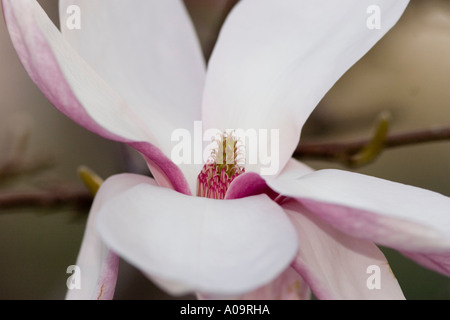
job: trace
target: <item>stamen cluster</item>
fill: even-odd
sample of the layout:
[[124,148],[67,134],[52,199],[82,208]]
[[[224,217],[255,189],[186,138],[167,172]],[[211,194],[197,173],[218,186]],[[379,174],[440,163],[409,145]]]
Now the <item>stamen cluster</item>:
[[210,158],[201,170],[197,180],[197,196],[205,197],[215,199],[224,199],[229,186],[236,177],[245,172],[245,170],[242,164],[243,160],[243,153],[240,146],[238,144],[238,139],[231,134],[223,133],[214,141],[217,143],[217,147],[212,152]]

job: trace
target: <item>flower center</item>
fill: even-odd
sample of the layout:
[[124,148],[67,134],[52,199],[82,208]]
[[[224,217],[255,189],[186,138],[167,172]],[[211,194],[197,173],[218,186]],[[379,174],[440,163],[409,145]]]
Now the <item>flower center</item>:
[[241,150],[241,146],[238,145],[239,140],[231,134],[223,133],[215,141],[217,146],[211,153],[210,157],[202,169],[197,180],[197,196],[215,199],[224,199],[227,190],[232,181],[238,176],[246,171],[243,166],[243,153]]

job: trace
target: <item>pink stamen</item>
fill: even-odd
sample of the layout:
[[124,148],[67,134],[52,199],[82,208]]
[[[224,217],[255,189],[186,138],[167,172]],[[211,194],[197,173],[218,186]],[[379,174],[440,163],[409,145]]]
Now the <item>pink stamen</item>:
[[237,146],[237,141],[232,135],[222,134],[220,141],[216,141],[219,147],[211,153],[211,158],[204,166],[197,179],[197,196],[215,199],[224,199],[228,188],[234,179],[245,171],[244,167],[240,164],[242,156],[238,147]]

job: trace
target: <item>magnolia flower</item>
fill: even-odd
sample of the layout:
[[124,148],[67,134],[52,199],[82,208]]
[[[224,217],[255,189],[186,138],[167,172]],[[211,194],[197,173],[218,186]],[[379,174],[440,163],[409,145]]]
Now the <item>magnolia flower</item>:
[[[143,154],[155,179],[133,174],[116,175],[104,181],[94,201],[77,263],[81,270],[81,290],[69,290],[67,298],[112,298],[117,276],[118,255],[129,261],[169,293],[196,292],[202,297],[277,298],[308,298],[310,288],[319,299],[403,299],[403,294],[378,244],[396,249],[421,264],[446,275],[450,275],[450,199],[437,193],[364,175],[337,170],[313,170],[291,158],[299,139],[302,126],[316,105],[337,80],[381,38],[398,20],[409,2],[402,0],[319,0],[242,0],[231,12],[224,25],[206,70],[193,27],[180,0],[133,0],[60,0],[62,33],[51,22],[35,0],[3,0],[4,15],[13,43],[26,70],[44,94],[59,110],[84,127],[106,138],[126,143]],[[176,165],[171,160],[171,133],[178,128],[192,129],[195,120],[203,122],[204,128],[233,129],[279,129],[279,171],[274,175],[260,176],[261,163],[243,169],[233,156],[229,168],[234,175],[221,174],[217,163]],[[81,29],[69,30],[66,9],[73,4],[79,5],[82,14]],[[368,26],[368,7],[380,9],[381,19],[377,29]],[[220,192],[205,192],[206,188],[221,190],[224,200],[196,196],[197,180],[205,185],[199,189],[204,196],[217,197]],[[379,282],[374,288],[370,282],[371,270],[378,271]]]

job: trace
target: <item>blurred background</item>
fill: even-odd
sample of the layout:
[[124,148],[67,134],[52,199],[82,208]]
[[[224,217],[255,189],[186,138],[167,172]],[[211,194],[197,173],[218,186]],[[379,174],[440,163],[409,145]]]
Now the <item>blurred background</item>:
[[[302,143],[351,141],[371,136],[375,120],[380,112],[387,110],[392,113],[391,132],[395,133],[450,125],[450,2],[446,0],[412,0],[400,21],[369,53],[349,70],[324,98],[310,118],[302,133]],[[5,175],[0,171],[0,198],[15,193],[27,194],[71,190],[84,194],[84,189],[77,175],[77,167],[87,165],[104,178],[116,173],[145,170],[132,154],[121,145],[101,138],[76,125],[56,110],[40,92],[23,69],[13,48],[2,17],[0,24],[0,167],[14,161],[16,174]],[[64,299],[66,291],[67,267],[75,263],[83,234],[89,205],[79,206],[68,205],[54,206],[42,204],[32,206],[8,208],[0,206],[0,299]],[[385,150],[375,162],[354,171],[424,188],[450,196],[450,140]],[[450,279],[421,267],[392,250],[381,248],[387,257],[407,299],[450,299]],[[237,0],[185,0],[186,5],[193,20],[203,47],[205,58],[209,57],[224,18]],[[133,267],[122,261],[115,299],[167,299],[171,298],[156,288]],[[57,0],[39,0],[41,4],[54,22],[58,25]],[[330,168],[349,169],[332,162],[304,160],[315,169]]]

